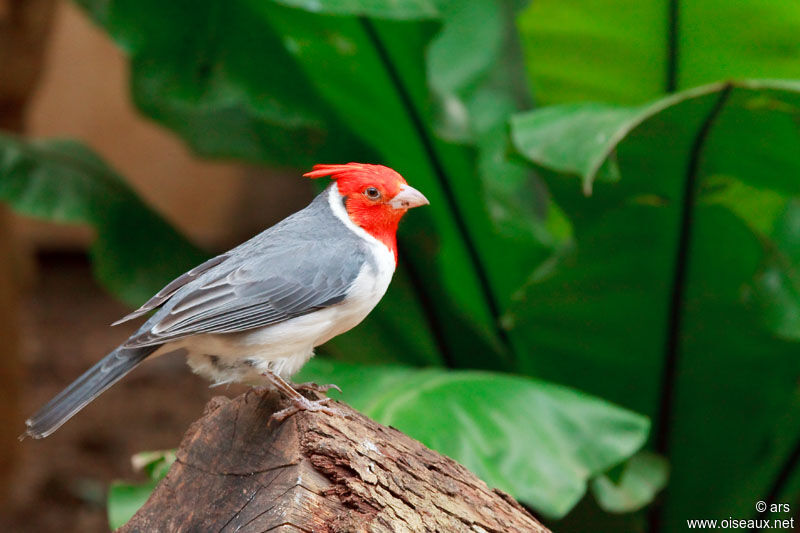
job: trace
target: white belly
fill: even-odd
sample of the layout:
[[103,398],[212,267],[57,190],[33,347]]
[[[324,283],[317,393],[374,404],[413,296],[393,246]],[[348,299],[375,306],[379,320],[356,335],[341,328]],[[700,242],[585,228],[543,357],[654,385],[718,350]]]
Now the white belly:
[[237,382],[253,385],[264,385],[262,374],[268,369],[287,379],[298,371],[313,355],[314,348],[359,324],[379,302],[387,289],[395,268],[394,254],[376,240],[372,248],[376,266],[366,263],[352,285],[347,297],[339,304],[276,324],[239,333],[195,335],[166,345],[158,351],[163,353],[183,348],[188,351],[188,363],[194,371],[218,384]]

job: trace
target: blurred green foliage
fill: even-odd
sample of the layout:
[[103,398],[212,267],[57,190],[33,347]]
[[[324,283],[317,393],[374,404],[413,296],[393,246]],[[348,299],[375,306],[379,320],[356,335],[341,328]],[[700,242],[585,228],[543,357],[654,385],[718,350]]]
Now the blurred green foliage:
[[109,524],[112,530],[116,530],[126,523],[147,500],[159,481],[165,477],[170,467],[176,461],[176,453],[172,450],[165,451],[154,451],[138,453],[131,458],[134,469],[144,472],[148,478],[147,482],[140,484],[134,484],[123,482],[113,482],[109,489],[107,499],[107,511]]
[[171,279],[184,272],[187,264],[194,264],[204,259],[205,255],[144,204],[119,176],[96,155],[78,142],[68,140],[24,141],[0,132],[0,198],[19,213],[69,224],[88,223],[96,229],[96,236],[91,252],[95,275],[111,292],[130,305],[139,305],[162,287],[164,279]]
[[[800,203],[800,83],[785,80],[800,78],[800,5],[764,0],[677,2],[515,0],[247,0],[217,1],[78,0],[88,13],[130,56],[132,98],[142,112],[180,135],[200,155],[307,168],[313,162],[373,161],[392,165],[431,200],[431,206],[412,213],[400,228],[401,264],[391,290],[365,324],[329,343],[324,352],[359,365],[314,359],[302,376],[343,386],[344,400],[463,462],[491,485],[501,487],[553,520],[575,511],[553,527],[558,530],[678,531],[686,518],[752,517],[756,500],[796,501],[800,484],[796,462],[800,423],[800,361],[795,354],[800,333]],[[96,156],[73,144],[27,142],[0,137],[0,197],[28,214],[95,225],[99,238],[93,254],[101,282],[133,304],[200,258],[197,251],[144,206]],[[667,490],[650,510],[634,512],[651,502],[667,482]],[[646,447],[648,420],[625,409],[648,416],[656,428]]]

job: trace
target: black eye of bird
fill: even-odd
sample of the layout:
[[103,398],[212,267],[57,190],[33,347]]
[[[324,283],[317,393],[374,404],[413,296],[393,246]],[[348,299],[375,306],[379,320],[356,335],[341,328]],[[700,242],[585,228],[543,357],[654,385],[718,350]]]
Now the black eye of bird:
[[373,187],[369,187],[365,189],[364,193],[368,198],[372,200],[376,200],[380,198],[381,194],[377,188]]

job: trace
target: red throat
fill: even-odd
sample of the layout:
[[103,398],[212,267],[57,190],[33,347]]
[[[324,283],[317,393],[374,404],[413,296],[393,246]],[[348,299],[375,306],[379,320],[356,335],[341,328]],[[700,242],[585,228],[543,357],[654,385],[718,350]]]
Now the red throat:
[[394,254],[396,264],[398,258],[396,234],[400,219],[405,214],[405,210],[397,210],[387,205],[372,205],[357,196],[346,198],[346,209],[349,217],[353,222],[382,243]]

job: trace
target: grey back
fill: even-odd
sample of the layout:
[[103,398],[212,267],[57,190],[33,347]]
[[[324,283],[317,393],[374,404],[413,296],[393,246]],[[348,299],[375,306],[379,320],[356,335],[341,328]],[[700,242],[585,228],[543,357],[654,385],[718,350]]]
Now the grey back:
[[131,317],[160,305],[161,309],[142,326],[123,346],[129,348],[155,345],[197,334],[238,332],[273,324],[339,303],[343,300],[363,265],[374,261],[365,242],[334,215],[328,203],[329,187],[315,198],[310,205],[228,252],[214,258],[176,279]]

